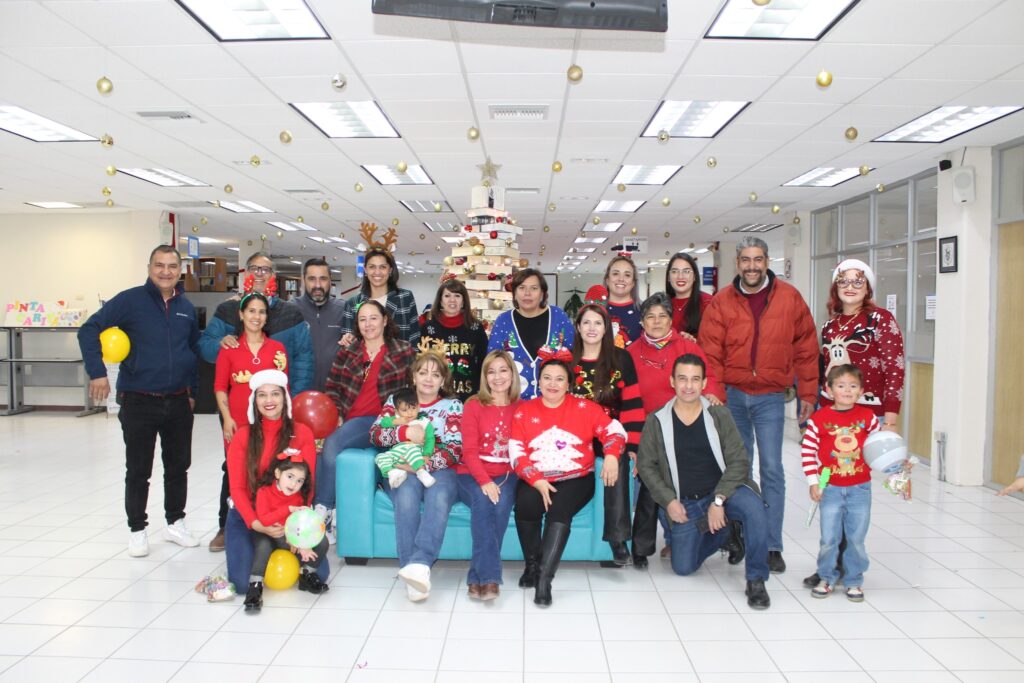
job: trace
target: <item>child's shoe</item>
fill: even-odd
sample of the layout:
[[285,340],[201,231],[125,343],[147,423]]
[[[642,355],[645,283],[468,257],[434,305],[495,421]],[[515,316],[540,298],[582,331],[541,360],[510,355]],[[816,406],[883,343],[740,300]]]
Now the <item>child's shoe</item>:
[[416,476],[424,488],[431,488],[436,482],[435,478],[424,468],[422,468],[416,471]]
[[329,587],[319,576],[315,571],[310,572],[304,572],[299,576],[298,586],[299,590],[309,592],[315,594],[321,594],[328,591]]
[[855,602],[864,602],[864,590],[860,587],[848,587],[846,590],[846,596],[850,601]]
[[389,484],[392,489],[398,488],[403,483],[404,483],[407,477],[407,472],[397,468],[395,468],[389,471],[388,476]]
[[262,597],[263,591],[263,584],[260,580],[254,582],[250,582],[244,603],[244,611],[247,613],[255,614],[260,612],[263,605],[263,601]]
[[823,580],[810,591],[813,598],[826,598],[834,591],[834,587]]

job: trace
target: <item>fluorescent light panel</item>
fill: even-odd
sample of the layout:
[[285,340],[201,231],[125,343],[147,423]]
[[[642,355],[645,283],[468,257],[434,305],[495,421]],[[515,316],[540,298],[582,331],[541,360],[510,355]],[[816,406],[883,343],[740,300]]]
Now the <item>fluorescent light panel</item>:
[[196,239],[202,244],[219,244],[223,243],[223,240],[213,238],[204,236],[200,236]]
[[1018,106],[946,106],[938,108],[891,131],[873,140],[875,142],[915,142],[940,143],[1018,111],[1024,107]]
[[163,187],[208,187],[208,184],[196,179],[169,169],[155,168],[118,168],[117,172]]
[[271,226],[288,232],[301,231],[316,231],[316,228],[304,223],[295,222],[273,221],[266,221],[267,224]]
[[615,212],[632,213],[637,211],[647,202],[640,200],[617,201],[613,200],[601,200],[594,210],[594,213],[604,213]]
[[462,226],[451,222],[423,222],[423,225],[432,232],[450,232],[459,231]]
[[603,222],[594,226],[593,222],[587,224],[582,228],[583,232],[606,232],[608,233],[615,232],[620,229],[623,224],[622,222]]
[[761,233],[767,232],[782,227],[783,224],[770,224],[756,223],[754,224],[748,224],[738,227],[734,232]]
[[755,5],[751,0],[728,0],[706,34],[705,38],[800,40],[819,40],[859,0],[776,0],[764,6]]
[[25,202],[26,204],[45,209],[67,209],[84,208],[83,206],[67,202],[59,201],[40,201],[38,202]]
[[445,242],[449,244],[457,244],[465,239],[460,236],[442,236],[441,239]]
[[574,241],[575,244],[602,244],[609,238],[605,237],[577,237]]
[[21,108],[13,105],[0,105],[0,128],[16,135],[38,142],[98,141],[98,139],[87,134]]
[[433,185],[432,181],[421,166],[409,164],[405,173],[400,173],[395,166],[385,165],[363,165],[362,168],[368,172],[380,185]]
[[623,165],[612,181],[612,184],[641,185],[664,185],[681,169],[682,165]]
[[238,41],[320,39],[330,38],[321,24],[303,0],[246,0],[242,2],[226,2],[222,0],[176,0],[185,9],[216,38],[221,42]]
[[842,168],[826,167],[818,167],[784,184],[788,187],[833,187],[860,175],[859,167]]
[[[237,213],[274,213],[273,210],[262,206],[254,202],[242,200],[237,201],[219,200],[219,207]],[[215,205],[218,204],[214,200],[207,203]]]
[[329,138],[396,138],[401,137],[384,112],[375,101],[318,102],[289,103],[325,135]]
[[356,250],[346,246],[340,246],[336,248],[350,254],[357,252],[356,251]]
[[306,238],[313,241],[320,243],[327,243],[331,240],[317,235],[307,235]]
[[434,204],[438,202],[441,206],[441,212],[452,212],[450,205],[446,201],[440,200],[402,200],[400,203],[410,211],[415,213],[420,212],[435,212]]
[[662,130],[667,131],[671,137],[698,138],[713,138],[750,103],[743,101],[675,101],[667,100],[662,102],[641,137],[657,137]]

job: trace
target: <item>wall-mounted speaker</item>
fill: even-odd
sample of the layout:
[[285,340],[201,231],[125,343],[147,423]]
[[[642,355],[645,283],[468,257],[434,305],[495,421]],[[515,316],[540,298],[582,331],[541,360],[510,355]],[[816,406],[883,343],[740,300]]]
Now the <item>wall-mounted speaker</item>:
[[954,170],[952,176],[952,190],[954,203],[972,203],[975,199],[975,171],[973,167],[965,166]]
[[793,224],[787,227],[787,240],[790,245],[795,246],[801,245],[802,235],[801,225]]

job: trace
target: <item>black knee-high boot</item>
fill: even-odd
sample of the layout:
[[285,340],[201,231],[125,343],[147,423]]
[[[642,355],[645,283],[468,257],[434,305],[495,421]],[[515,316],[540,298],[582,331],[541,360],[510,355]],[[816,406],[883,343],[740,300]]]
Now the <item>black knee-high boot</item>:
[[537,522],[529,522],[521,520],[516,520],[516,526],[525,562],[525,570],[519,580],[519,587],[524,588],[531,588],[536,586],[538,577],[542,543],[541,532],[541,524]]
[[541,606],[549,606],[552,602],[551,588],[553,579],[566,545],[570,531],[570,525],[562,523],[548,523],[544,531],[539,574],[537,581],[534,602]]

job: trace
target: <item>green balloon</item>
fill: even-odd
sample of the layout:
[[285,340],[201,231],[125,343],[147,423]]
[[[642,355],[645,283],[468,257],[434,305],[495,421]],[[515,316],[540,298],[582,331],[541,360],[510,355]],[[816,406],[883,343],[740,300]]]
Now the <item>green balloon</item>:
[[313,549],[324,537],[326,528],[323,518],[311,508],[306,507],[297,510],[289,515],[285,524],[285,534],[287,542],[296,548]]

